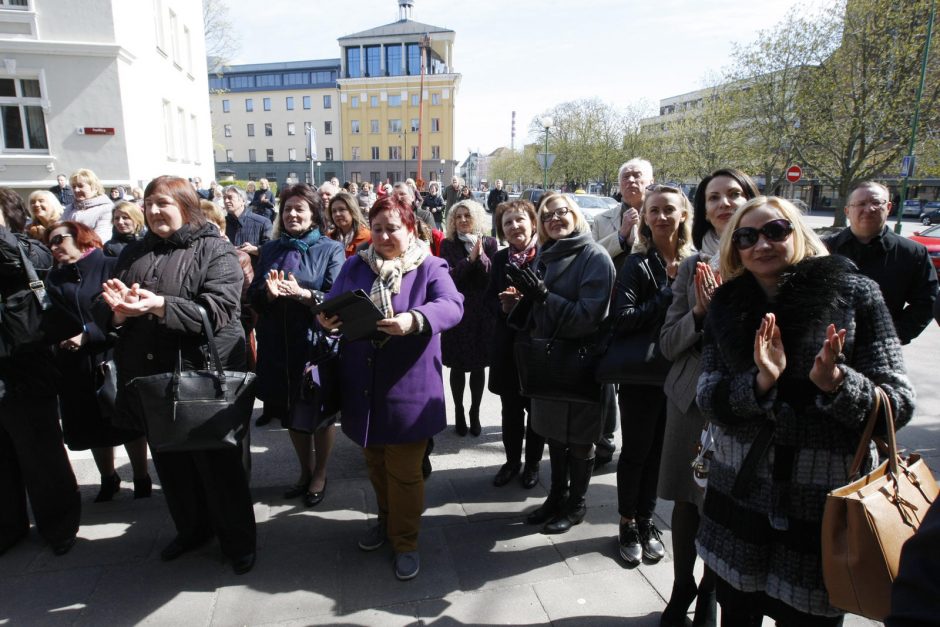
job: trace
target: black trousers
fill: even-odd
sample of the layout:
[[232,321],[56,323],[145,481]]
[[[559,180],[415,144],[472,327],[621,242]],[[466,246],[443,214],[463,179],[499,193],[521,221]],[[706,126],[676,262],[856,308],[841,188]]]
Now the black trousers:
[[0,406],[0,548],[9,545],[28,532],[30,524],[27,507],[27,494],[40,536],[51,543],[62,542],[77,535],[81,513],[80,492],[65,449],[58,419],[57,398],[47,398],[32,398],[27,401],[6,399]]
[[500,395],[501,403],[501,416],[502,436],[507,462],[512,463],[519,462],[522,456],[523,444],[523,437],[525,441],[525,464],[537,464],[543,456],[545,438],[535,433],[527,422],[526,415],[530,410],[530,399],[521,395],[517,392],[510,392]]
[[243,449],[248,444],[243,441],[240,447],[207,451],[153,453],[152,457],[179,537],[185,542],[197,542],[214,534],[218,536],[222,552],[231,558],[238,558],[256,551],[256,526],[252,500],[243,463]]
[[618,395],[618,404],[620,410],[623,442],[617,468],[618,512],[625,518],[646,520],[651,518],[656,505],[658,477],[666,419],[666,398],[661,386],[633,385],[621,385]]

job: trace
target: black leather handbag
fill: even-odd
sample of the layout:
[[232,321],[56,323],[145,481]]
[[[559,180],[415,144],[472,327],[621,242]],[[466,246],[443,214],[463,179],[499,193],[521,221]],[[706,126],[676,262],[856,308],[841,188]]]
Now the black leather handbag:
[[116,403],[118,386],[116,366],[113,359],[109,359],[101,362],[95,366],[96,390],[96,396],[101,414],[105,417],[110,419],[117,416]]
[[657,325],[653,333],[641,332],[616,337],[612,336],[608,339],[606,348],[599,360],[596,372],[597,381],[603,383],[663,386],[672,363],[664,357],[659,349],[658,337],[660,329]]
[[600,403],[602,396],[602,385],[596,381],[595,372],[598,361],[598,352],[592,336],[578,339],[559,339],[556,331],[552,338],[533,338],[527,333],[519,333],[514,344],[514,353],[519,377],[520,393],[524,396],[538,399],[584,403]]
[[43,325],[44,314],[52,308],[52,303],[43,282],[39,277],[24,248],[27,244],[25,238],[16,237],[20,265],[25,274],[26,284],[23,288],[5,297],[0,296],[0,358],[12,357],[18,351],[26,347],[42,343],[45,336]]
[[330,336],[319,328],[314,336],[308,361],[305,365],[299,392],[282,424],[285,428],[305,433],[312,433],[333,423],[340,408],[340,401],[338,371],[339,361],[338,356],[339,338]]
[[255,374],[250,372],[224,371],[207,312],[200,306],[203,327],[211,357],[211,370],[182,370],[182,357],[181,353],[173,372],[135,378],[127,384],[128,392],[135,397],[138,410],[143,419],[149,444],[155,452],[168,452],[210,450],[236,447],[247,432],[254,401]]

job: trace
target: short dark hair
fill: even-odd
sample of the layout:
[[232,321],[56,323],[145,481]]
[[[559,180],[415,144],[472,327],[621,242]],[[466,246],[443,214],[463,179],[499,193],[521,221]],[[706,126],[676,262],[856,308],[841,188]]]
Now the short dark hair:
[[760,195],[757,185],[749,176],[740,170],[733,168],[723,168],[714,171],[702,179],[696,189],[693,201],[692,241],[697,249],[701,249],[705,235],[714,227],[706,219],[706,189],[709,183],[715,178],[723,176],[731,178],[737,182],[741,187],[748,201]]
[[501,240],[506,240],[502,225],[502,219],[505,214],[511,212],[521,212],[528,215],[532,224],[533,233],[536,233],[537,229],[538,218],[536,209],[531,201],[520,199],[515,199],[501,203],[496,207],[493,220],[497,237]]
[[[192,185],[186,179],[176,176],[162,175],[150,181],[144,191],[145,207],[147,206],[147,199],[153,194],[163,194],[172,197],[181,210],[183,221],[188,224],[194,229],[202,227],[207,223],[207,219],[199,203],[200,199]],[[149,212],[145,211],[145,218]]]
[[12,189],[7,187],[0,187],[0,211],[2,211],[7,228],[11,231],[17,233],[23,233],[28,216],[26,205],[22,197]]
[[280,210],[278,218],[279,228],[283,228],[283,224],[284,208],[288,200],[294,197],[299,197],[307,202],[313,215],[313,222],[316,227],[322,227],[322,222],[321,213],[322,209],[321,202],[316,190],[306,183],[285,186],[280,192],[279,197],[279,204]]
[[390,195],[377,200],[369,210],[369,219],[370,225],[377,215],[384,211],[396,212],[400,215],[403,225],[412,233],[416,232],[416,219],[414,211],[410,204],[404,202],[393,196]]

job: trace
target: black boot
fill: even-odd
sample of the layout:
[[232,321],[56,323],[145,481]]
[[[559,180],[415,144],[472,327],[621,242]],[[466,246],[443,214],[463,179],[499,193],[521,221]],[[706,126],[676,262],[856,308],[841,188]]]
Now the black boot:
[[690,581],[682,582],[674,582],[671,594],[668,602],[661,616],[660,623],[660,627],[685,627],[688,623],[687,614],[689,606],[696,597],[697,592],[694,579]]
[[715,584],[716,574],[706,565],[703,576],[699,584],[693,623],[694,627],[716,627],[717,623],[717,609]]
[[477,437],[481,434],[482,427],[481,426],[479,414],[479,408],[475,408],[471,407],[469,411],[470,424],[469,428],[469,432],[472,436]]
[[594,466],[594,457],[587,459],[580,459],[569,455],[568,460],[571,479],[569,489],[569,495],[562,513],[546,525],[542,532],[546,534],[558,534],[566,532],[573,526],[581,523],[586,515],[585,497],[590,481]]
[[566,449],[562,446],[549,445],[549,450],[551,470],[551,485],[548,497],[542,505],[527,516],[526,523],[532,525],[543,524],[557,516],[562,510],[567,499],[568,477],[568,458]]
[[462,405],[457,405],[455,408],[455,430],[458,436],[467,436],[468,429],[464,409]]
[[98,493],[94,500],[95,503],[108,502],[119,492],[121,480],[117,473],[113,472],[110,476],[101,478],[101,485]]

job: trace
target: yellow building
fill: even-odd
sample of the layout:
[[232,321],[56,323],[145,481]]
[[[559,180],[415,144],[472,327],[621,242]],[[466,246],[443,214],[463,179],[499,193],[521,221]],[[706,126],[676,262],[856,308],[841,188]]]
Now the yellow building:
[[[412,21],[413,0],[399,0],[400,21],[339,38],[341,70],[337,85],[339,95],[343,168],[346,180],[379,182],[387,179],[393,182],[409,177],[426,181],[450,179],[454,171],[454,127],[455,97],[461,76],[451,70],[455,31]],[[421,72],[422,56],[424,61],[423,89]],[[421,136],[421,152],[419,156],[419,132]]]

